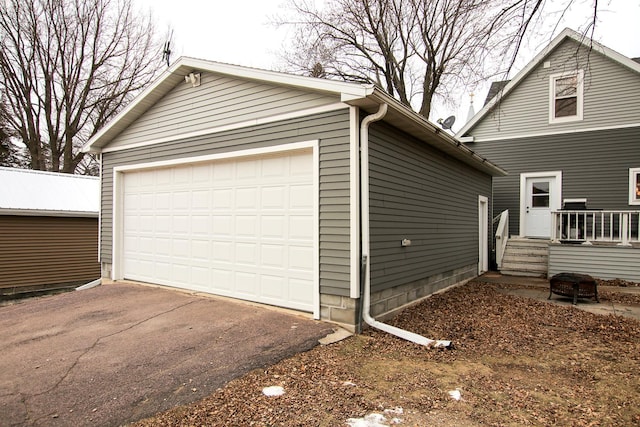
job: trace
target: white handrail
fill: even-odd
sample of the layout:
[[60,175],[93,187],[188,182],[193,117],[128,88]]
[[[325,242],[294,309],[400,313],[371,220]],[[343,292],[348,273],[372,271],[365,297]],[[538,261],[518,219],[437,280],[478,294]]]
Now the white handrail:
[[510,211],[506,210],[500,213],[500,217],[495,236],[496,244],[496,263],[499,270],[501,268],[505,250],[508,239],[509,233],[509,212]]
[[552,240],[574,242],[589,244],[596,242],[613,242],[625,246],[640,242],[640,211],[592,210],[561,210],[552,212],[554,227],[552,227]]

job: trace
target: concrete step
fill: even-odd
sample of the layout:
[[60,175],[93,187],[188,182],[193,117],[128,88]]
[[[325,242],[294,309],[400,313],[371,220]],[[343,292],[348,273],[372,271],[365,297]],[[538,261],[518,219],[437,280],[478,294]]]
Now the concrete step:
[[509,238],[508,243],[514,243],[526,245],[539,246],[548,246],[550,242],[550,240],[541,239],[519,238],[515,238],[511,237],[513,238]]
[[535,248],[513,247],[507,247],[504,254],[510,254],[525,255],[538,256],[548,256],[548,249],[546,248],[543,249],[539,248]]
[[518,276],[533,277],[542,277],[546,278],[548,271],[548,240],[519,238],[510,238],[507,243],[500,271],[502,274]]
[[508,262],[519,263],[530,263],[543,264],[548,265],[548,255],[538,256],[534,256],[527,254],[519,254],[509,253],[504,256],[502,260],[503,264]]
[[511,270],[507,270],[501,269],[500,272],[502,275],[509,276],[532,277],[542,278],[546,278],[547,277],[547,273],[546,269],[544,272],[531,271]]
[[540,262],[527,262],[529,261],[521,262],[506,262],[502,261],[502,269],[517,270],[546,271],[548,267],[547,264]]

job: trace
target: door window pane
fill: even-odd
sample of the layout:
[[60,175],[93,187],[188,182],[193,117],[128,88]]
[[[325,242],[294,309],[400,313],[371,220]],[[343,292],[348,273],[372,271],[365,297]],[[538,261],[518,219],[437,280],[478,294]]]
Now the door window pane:
[[531,206],[535,208],[549,208],[549,181],[542,181],[540,182],[532,182],[532,195]]

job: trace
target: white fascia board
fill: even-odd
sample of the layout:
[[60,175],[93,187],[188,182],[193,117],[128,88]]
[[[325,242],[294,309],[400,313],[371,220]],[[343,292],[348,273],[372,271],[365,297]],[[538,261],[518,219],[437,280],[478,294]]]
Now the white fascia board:
[[557,36],[540,52],[519,72],[515,75],[513,79],[469,121],[457,132],[456,136],[462,136],[477,124],[501,99],[505,97],[534,69],[562,42],[567,38],[569,38],[586,47],[591,47],[596,51],[638,73],[640,73],[640,64],[613,50],[569,28],[566,28]]
[[146,110],[145,103],[146,99],[153,93],[157,91],[159,87],[164,82],[175,72],[176,64],[165,71],[145,89],[137,96],[122,110],[115,116],[83,145],[82,152],[87,153],[100,153],[102,146],[98,146],[100,141],[110,132],[119,121],[130,114],[136,109],[142,107]]
[[360,98],[366,97],[373,89],[373,85],[337,81],[266,70],[210,61],[187,57],[183,57],[177,61],[184,67],[190,67],[200,70],[261,81],[322,91],[333,93],[341,94],[342,96]]
[[475,142],[498,141],[519,139],[526,138],[542,137],[558,135],[564,135],[582,133],[603,131],[633,128],[640,127],[640,123],[631,123],[631,124],[604,126],[589,128],[579,128],[563,130],[522,134],[513,135],[501,137],[485,137],[481,138],[473,137],[466,137],[458,138],[463,142]]

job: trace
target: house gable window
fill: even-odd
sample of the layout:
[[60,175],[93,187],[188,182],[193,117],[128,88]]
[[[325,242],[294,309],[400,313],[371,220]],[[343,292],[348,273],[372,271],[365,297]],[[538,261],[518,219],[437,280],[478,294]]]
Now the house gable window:
[[640,205],[640,168],[629,168],[629,205]]
[[560,123],[564,122],[582,120],[583,112],[583,70],[578,70],[571,72],[551,75],[550,78],[549,98],[550,102],[550,110],[549,123]]

